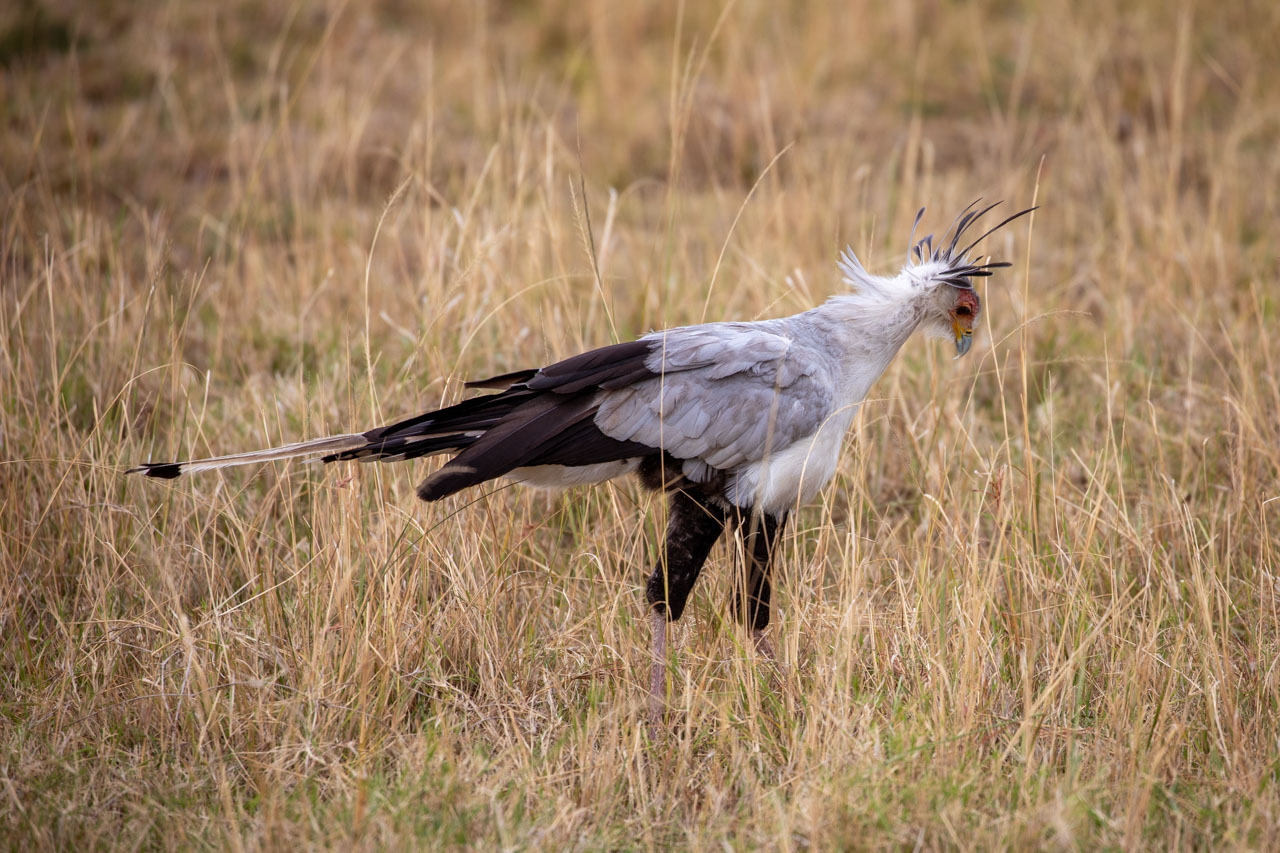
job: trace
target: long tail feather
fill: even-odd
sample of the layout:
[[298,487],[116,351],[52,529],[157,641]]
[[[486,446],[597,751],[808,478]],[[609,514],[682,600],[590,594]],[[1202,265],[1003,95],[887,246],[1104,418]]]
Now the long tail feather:
[[325,463],[350,460],[391,462],[422,457],[466,448],[488,429],[500,422],[521,403],[537,395],[522,388],[496,394],[472,398],[446,408],[429,412],[358,434],[345,434],[243,453],[182,462],[149,463],[127,470],[126,474],[139,473],[151,478],[172,479],[191,473],[243,465],[293,459],[318,457]]
[[128,470],[126,474],[139,473],[151,478],[172,479],[186,474],[235,466],[339,453],[362,447],[370,442],[364,434],[346,434],[284,445],[255,451],[183,462],[161,463],[147,463]]

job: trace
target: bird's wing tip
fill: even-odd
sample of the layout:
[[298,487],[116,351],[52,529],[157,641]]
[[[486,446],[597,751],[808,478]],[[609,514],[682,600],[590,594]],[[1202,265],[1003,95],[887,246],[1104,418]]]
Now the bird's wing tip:
[[182,472],[182,465],[178,463],[145,463],[145,464],[126,470],[124,475],[141,474],[147,477],[162,479],[173,479],[179,477]]
[[538,369],[524,369],[482,379],[464,382],[464,389],[479,389],[506,390],[516,384],[527,381],[538,373]]

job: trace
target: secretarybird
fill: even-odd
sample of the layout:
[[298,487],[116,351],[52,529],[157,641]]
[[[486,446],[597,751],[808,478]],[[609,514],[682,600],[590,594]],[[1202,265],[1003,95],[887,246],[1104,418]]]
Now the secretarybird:
[[963,234],[996,205],[977,210],[976,201],[962,211],[935,246],[932,235],[915,242],[915,231],[925,210],[917,214],[905,266],[894,278],[870,275],[849,249],[838,263],[851,290],[794,316],[748,322],[717,322],[653,332],[635,340],[592,350],[541,368],[516,371],[466,385],[498,391],[362,433],[340,435],[239,454],[185,462],[144,464],[128,472],[161,478],[238,465],[297,458],[390,462],[447,453],[457,454],[418,486],[418,497],[432,502],[501,476],[541,488],[594,484],[633,472],[647,488],[667,493],[670,502],[665,545],[647,583],[646,598],[651,609],[652,651],[649,714],[660,719],[666,692],[666,623],[679,619],[713,544],[727,530],[742,532],[746,564],[734,572],[732,605],[764,655],[774,656],[764,632],[770,618],[770,563],[789,512],[815,496],[834,476],[843,440],[864,397],[917,326],[954,341],[958,358],[969,351],[981,304],[972,282],[1009,262],[976,263],[969,254],[985,237],[1035,208],[1019,211],[959,249]]

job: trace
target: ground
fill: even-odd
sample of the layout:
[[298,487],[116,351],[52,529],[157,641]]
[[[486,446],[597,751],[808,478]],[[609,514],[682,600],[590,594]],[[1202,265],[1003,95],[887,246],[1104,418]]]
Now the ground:
[[[1276,341],[1280,244],[1280,12],[1270,3],[640,3],[137,3],[27,0],[0,10],[0,836],[11,849],[393,847],[562,848],[1273,848],[1280,843],[1280,565],[1280,349]],[[957,362],[948,343],[914,339],[871,394],[831,485],[795,518],[780,558],[774,641],[787,668],[774,673],[727,617],[729,546],[719,547],[685,617],[667,732],[646,729],[643,585],[663,522],[662,504],[630,482],[550,497],[499,485],[426,506],[412,492],[430,464],[255,467],[162,483],[121,476],[135,462],[228,452],[370,426],[462,397],[461,380],[529,366],[670,324],[791,314],[841,290],[835,256],[848,243],[874,273],[898,270],[918,205],[935,232],[978,195],[1040,210],[986,245],[1015,266],[982,284],[985,311],[975,350]]]

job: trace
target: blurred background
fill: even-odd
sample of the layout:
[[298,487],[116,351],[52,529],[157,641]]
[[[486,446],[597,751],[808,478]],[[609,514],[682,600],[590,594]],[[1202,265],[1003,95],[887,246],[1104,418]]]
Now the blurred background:
[[[14,2],[0,8],[0,681],[0,832],[42,847],[384,845],[549,847],[1270,846],[1277,837],[1277,547],[1280,543],[1280,387],[1275,340],[1280,159],[1280,12],[1273,3],[1056,2],[775,3],[437,2]],[[125,481],[119,471],[139,461],[221,453],[366,427],[459,398],[462,379],[515,370],[670,324],[793,314],[840,290],[835,256],[850,244],[873,273],[897,272],[918,207],[934,232],[977,196],[1041,209],[985,244],[1015,266],[984,283],[984,332],[966,360],[915,339],[871,394],[838,477],[788,537],[775,633],[790,668],[778,686],[756,667],[721,608],[733,547],[722,547],[689,609],[672,738],[650,745],[640,723],[641,593],[663,507],[629,483],[552,498],[505,489],[424,507],[411,497],[420,467],[248,470],[171,484]]]

